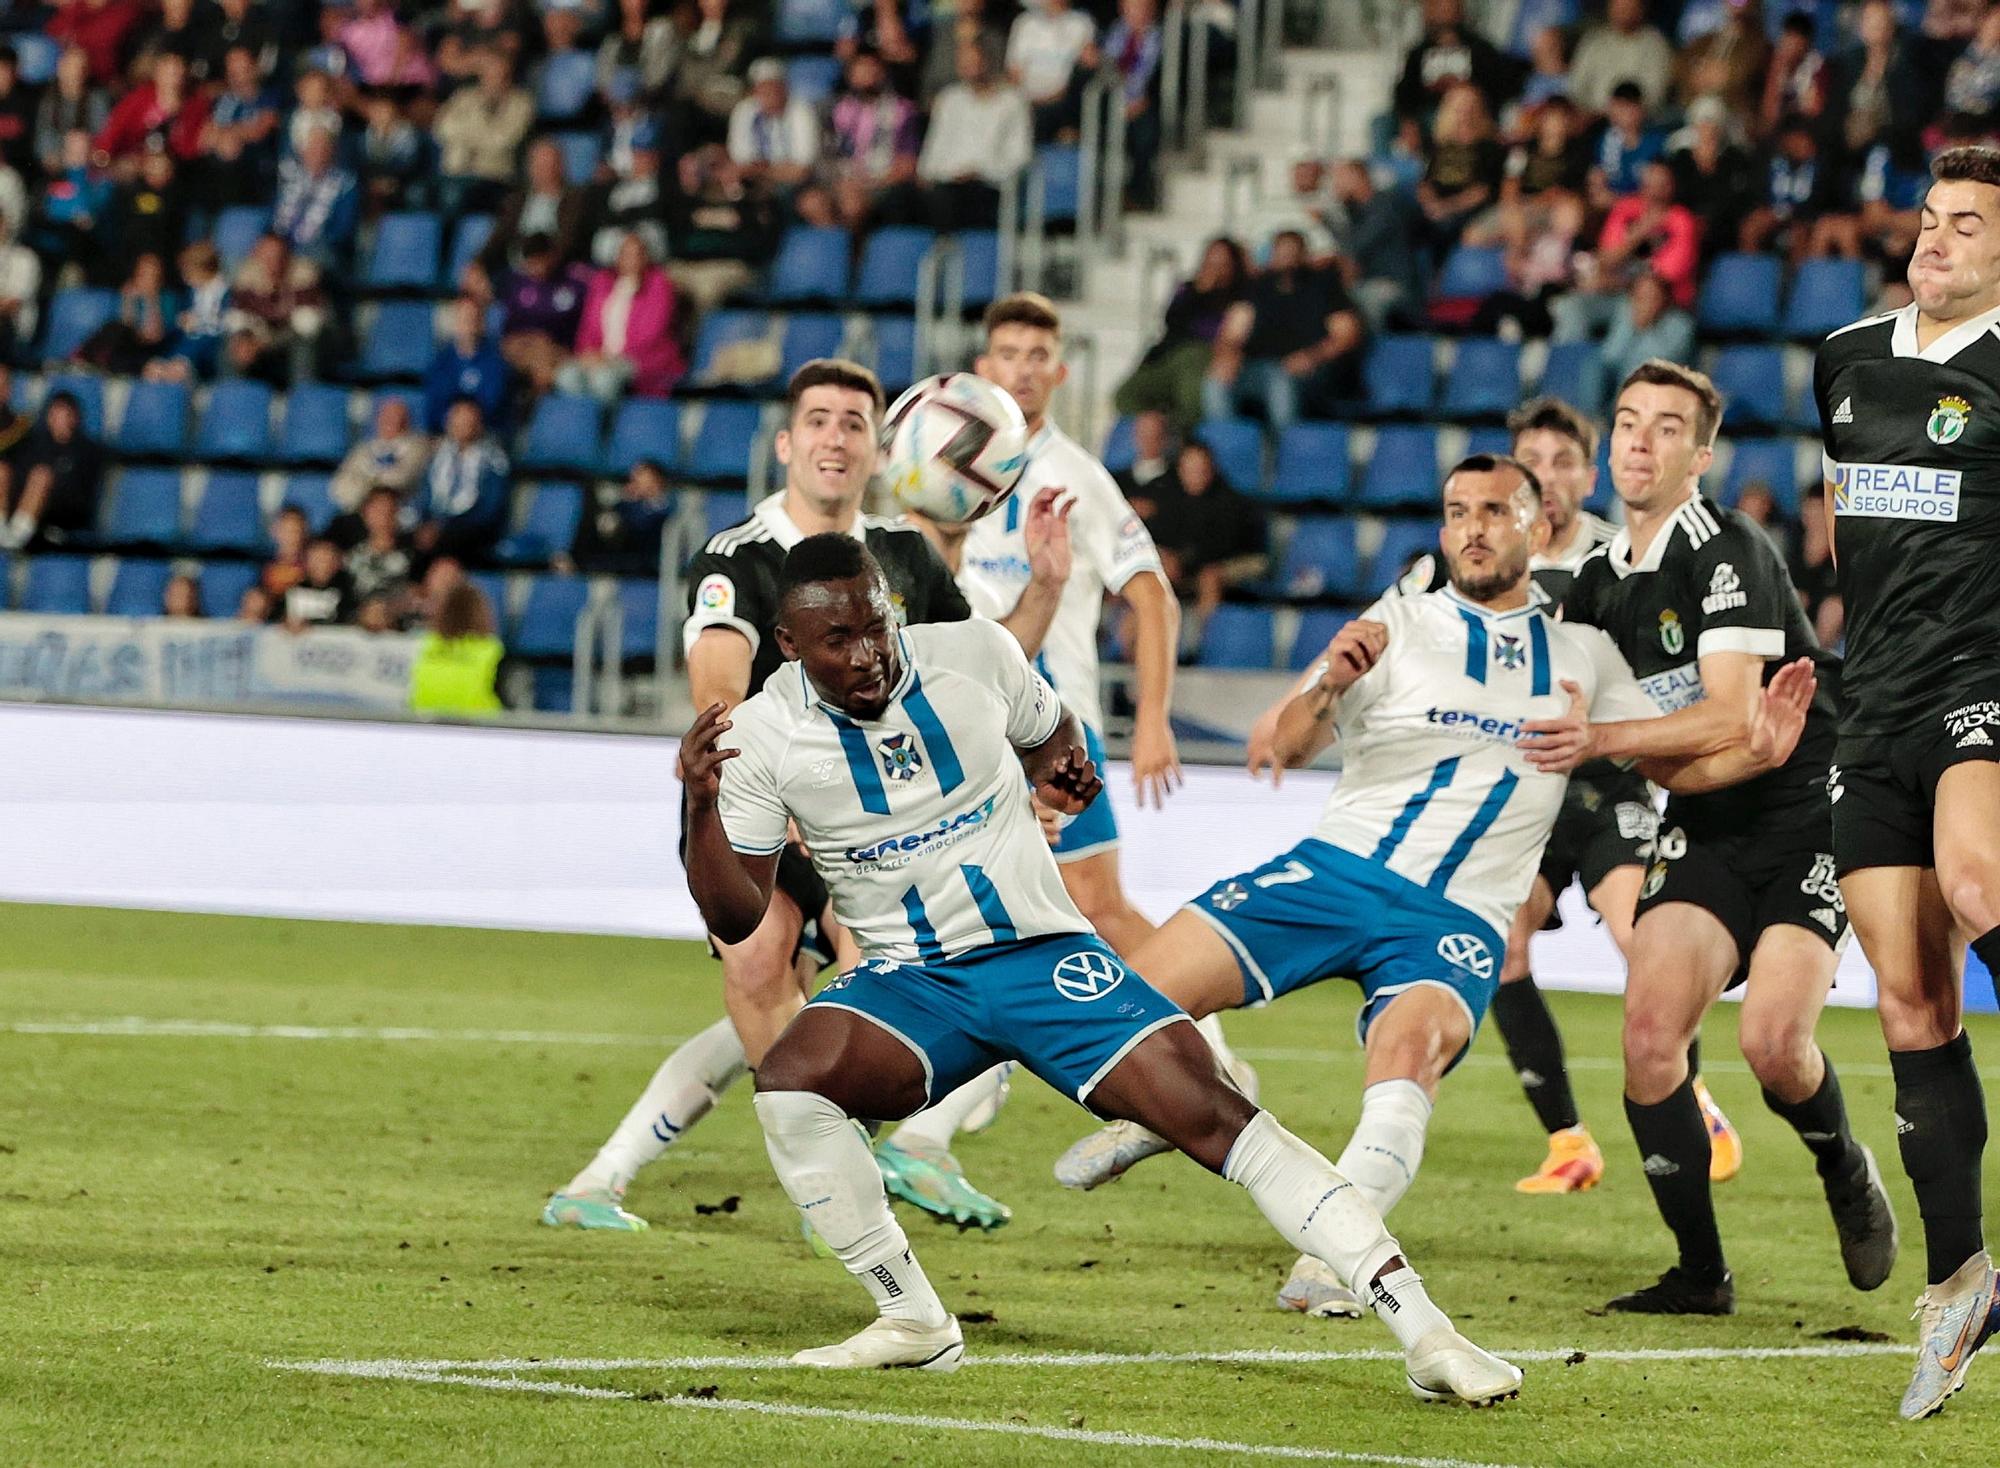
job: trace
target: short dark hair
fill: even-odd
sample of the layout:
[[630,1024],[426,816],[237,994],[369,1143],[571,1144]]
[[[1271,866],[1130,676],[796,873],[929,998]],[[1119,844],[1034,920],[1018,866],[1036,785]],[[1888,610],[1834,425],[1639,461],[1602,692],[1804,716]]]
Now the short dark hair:
[[452,585],[441,599],[433,620],[433,630],[439,638],[449,641],[472,636],[491,636],[494,631],[493,609],[483,591],[471,581],[465,580]]
[[990,303],[983,320],[983,331],[989,335],[1001,326],[1018,325],[1049,331],[1060,339],[1062,332],[1060,316],[1052,301],[1046,296],[1036,292],[1023,291],[1004,296]]
[[1610,93],[1610,100],[1625,102],[1644,103],[1644,91],[1636,81],[1628,78],[1615,85]]
[[1462,473],[1491,473],[1504,469],[1511,469],[1520,474],[1539,508],[1542,492],[1540,481],[1530,468],[1510,454],[1490,453],[1475,453],[1462,458],[1445,474],[1440,491],[1448,487],[1453,478]]
[[1582,449],[1587,460],[1595,460],[1598,443],[1598,432],[1594,423],[1580,410],[1558,397],[1546,395],[1527,400],[1507,416],[1505,424],[1511,443],[1517,443],[1522,435],[1535,431],[1549,431],[1572,439]]
[[868,576],[881,577],[880,567],[862,541],[851,535],[837,532],[826,532],[806,537],[793,546],[787,554],[780,573],[778,592],[779,605],[783,607],[797,591],[807,586]]
[[1699,443],[1706,448],[1712,446],[1721,421],[1724,406],[1722,396],[1708,375],[1698,370],[1660,358],[1651,358],[1634,367],[1618,388],[1618,397],[1635,384],[1656,385],[1679,388],[1695,396],[1699,404],[1694,426]]
[[1944,150],[1932,161],[1931,172],[1936,181],[1967,181],[2000,187],[2000,148],[1983,145],[1965,145]]
[[884,391],[875,373],[859,363],[843,358],[815,358],[801,365],[789,380],[786,394],[787,422],[796,416],[804,393],[813,387],[830,386],[865,393],[872,399],[874,416],[879,420],[886,406]]

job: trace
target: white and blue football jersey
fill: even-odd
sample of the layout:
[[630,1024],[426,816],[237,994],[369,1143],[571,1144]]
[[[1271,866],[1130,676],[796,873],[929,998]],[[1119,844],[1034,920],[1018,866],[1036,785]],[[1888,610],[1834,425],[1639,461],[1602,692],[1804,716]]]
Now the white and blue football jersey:
[[1660,714],[1611,640],[1599,630],[1556,622],[1535,606],[1496,614],[1446,589],[1422,595],[1389,595],[1364,614],[1389,629],[1384,655],[1341,697],[1335,722],[1344,771],[1315,831],[1319,839],[1382,865],[1485,919],[1504,934],[1531,885],[1563,797],[1567,777],[1536,771],[1516,745],[1527,722],[1560,715],[1568,704],[1563,681],[1578,683],[1593,721],[1648,719]]
[[797,662],[773,674],[762,690],[732,711],[733,728],[718,742],[743,753],[722,767],[719,812],[732,847],[743,853],[771,854],[786,844],[788,819],[795,822],[831,895],[834,911],[868,957],[933,963],[986,945],[1091,929],[1065,891],[1057,866],[1030,806],[1030,792],[1014,747],[1038,745],[1052,735],[1064,710],[1051,687],[1028,663],[1010,632],[990,620],[910,626],[899,632],[903,674],[881,718],[861,722],[820,700]]

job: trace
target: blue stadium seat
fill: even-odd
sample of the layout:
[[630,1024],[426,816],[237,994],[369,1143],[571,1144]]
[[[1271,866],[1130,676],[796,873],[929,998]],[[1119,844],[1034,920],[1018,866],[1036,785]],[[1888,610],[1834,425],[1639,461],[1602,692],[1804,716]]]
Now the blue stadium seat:
[[792,303],[841,300],[848,291],[850,238],[844,230],[798,226],[787,231],[770,268],[766,294],[773,302]]
[[552,53],[541,64],[536,76],[534,92],[538,120],[547,123],[569,123],[580,117],[589,106],[596,88],[596,59],[594,53],[580,50]]
[[562,132],[554,135],[554,140],[562,155],[564,175],[567,181],[575,186],[584,186],[591,181],[602,159],[603,145],[601,136],[594,132]]
[[1826,258],[1807,260],[1798,267],[1787,299],[1782,326],[1783,335],[1796,339],[1818,339],[1862,317],[1866,310],[1864,266],[1858,261]]
[[1366,582],[1359,588],[1365,596],[1375,595],[1392,585],[1409,562],[1419,554],[1439,554],[1438,527],[1435,519],[1397,519],[1385,522],[1383,538],[1377,549]]
[[1489,426],[1475,428],[1468,432],[1463,451],[1464,456],[1468,457],[1479,454],[1506,455],[1511,453],[1512,440],[1505,427]]
[[55,363],[68,361],[89,337],[113,318],[117,309],[117,293],[108,289],[74,287],[56,291],[44,315],[42,361]]
[[460,218],[451,237],[451,242],[438,283],[440,289],[449,292],[456,291],[464,271],[486,245],[494,227],[494,216],[474,213]]
[[20,30],[9,33],[8,42],[15,48],[19,67],[19,80],[31,88],[41,88],[53,79],[56,71],[61,49],[60,45],[50,37],[33,30]]
[[605,467],[610,474],[624,476],[641,459],[653,459],[670,471],[678,467],[681,456],[681,410],[678,402],[641,398],[628,398],[619,405],[606,446]]
[[1367,456],[1358,497],[1359,504],[1374,507],[1435,507],[1438,493],[1438,447],[1436,430],[1426,426],[1392,426],[1379,429],[1372,453]]
[[686,471],[691,477],[701,480],[743,482],[749,474],[761,418],[760,404],[745,402],[713,401],[706,404],[687,460]]
[[999,242],[997,231],[964,231],[957,238],[962,270],[963,295],[961,303],[967,310],[982,310],[1000,294],[999,261]]
[[874,368],[886,391],[893,397],[916,381],[916,335],[914,318],[909,316],[880,316],[873,318]]
[[1775,428],[1785,420],[1787,401],[1782,350],[1776,346],[1738,345],[1721,348],[1710,370],[1710,376],[1725,399],[1723,425],[1732,431],[1753,428]]
[[1282,502],[1344,502],[1350,492],[1350,442],[1347,428],[1340,424],[1301,422],[1286,428],[1278,440],[1276,462],[1269,489],[1270,497]]
[[523,656],[533,658],[570,658],[573,653],[576,623],[587,602],[590,587],[587,579],[573,576],[541,575],[532,578],[518,628],[511,642],[512,650]]
[[1777,330],[1780,295],[1781,267],[1778,258],[1769,255],[1732,252],[1718,256],[1698,293],[1697,316],[1699,326],[1708,333],[1770,335]]
[[195,437],[194,454],[197,459],[261,462],[273,456],[274,449],[271,425],[272,391],[267,385],[251,380],[232,380],[219,383],[213,389]]
[[1483,299],[1508,288],[1504,251],[1499,248],[1460,245],[1452,250],[1439,274],[1434,290],[1436,296],[1447,299]]
[[1230,668],[1269,669],[1274,659],[1274,617],[1269,607],[1224,604],[1214,611],[1202,632],[1198,661],[1202,666]]
[[1493,338],[1468,337],[1460,341],[1443,393],[1442,410],[1446,417],[1456,419],[1492,419],[1505,417],[1520,402],[1520,346]]
[[842,66],[836,57],[822,54],[791,57],[786,63],[789,92],[816,110],[828,102],[841,85]]
[[261,510],[257,475],[242,471],[216,471],[209,474],[196,509],[189,540],[197,548],[259,554],[267,547],[268,539]]
[[292,387],[287,397],[283,422],[276,452],[279,459],[288,464],[337,463],[350,448],[352,439],[347,390],[337,386],[315,382],[303,382]]
[[[696,384],[708,386],[719,354],[744,342],[759,341],[771,335],[773,326],[772,314],[759,310],[725,309],[710,312],[702,318],[696,342],[691,376]],[[740,381],[726,384],[732,386],[748,386]]]
[[466,581],[481,592],[494,615],[496,627],[500,629],[502,637],[506,640],[511,630],[508,609],[508,578],[502,573],[490,571],[473,571],[466,574]]
[[364,381],[377,381],[390,378],[409,379],[421,378],[435,353],[433,305],[426,301],[391,301],[382,304],[365,335],[356,372]]
[[620,655],[626,661],[656,657],[660,619],[660,583],[650,579],[626,579],[620,581],[618,589],[622,623]]
[[1196,429],[1195,436],[1210,449],[1221,477],[1232,487],[1246,494],[1257,495],[1262,493],[1264,485],[1264,445],[1262,427],[1249,419],[1233,418],[1203,421]]
[[1419,335],[1386,335],[1377,339],[1369,350],[1364,367],[1365,399],[1368,411],[1375,416],[1423,415],[1431,412],[1435,391],[1432,339]]
[[1042,181],[1044,222],[1049,225],[1074,224],[1081,210],[1081,149],[1074,144],[1046,144],[1037,149],[1036,162]]
[[229,618],[234,616],[246,591],[260,579],[261,568],[251,561],[215,561],[203,564],[200,577],[201,602],[204,614],[209,617]]
[[538,712],[566,713],[575,711],[575,684],[573,668],[559,665],[540,665],[530,669],[533,708]]
[[704,495],[703,511],[706,539],[745,520],[749,513],[748,495],[738,492],[711,490]]
[[185,451],[190,403],[189,389],[181,383],[140,381],[133,383],[119,427],[110,444],[116,453],[126,458],[177,457]]
[[596,397],[551,392],[537,403],[521,448],[520,467],[531,472],[582,474],[594,473],[602,459],[600,440],[602,409]]
[[786,381],[808,360],[838,356],[846,331],[845,322],[840,316],[828,313],[797,313],[788,318],[783,335],[779,381]]
[[1557,397],[1588,414],[1598,412],[1599,354],[1595,344],[1585,341],[1551,345],[1538,387],[1539,393]]
[[915,304],[919,266],[936,239],[930,230],[912,226],[889,226],[873,231],[864,242],[853,293],[861,304],[873,307],[895,306],[909,307]]
[[330,476],[322,473],[293,473],[286,478],[281,499],[281,506],[292,506],[303,510],[314,533],[324,530],[337,512],[330,491]]
[[1277,575],[1277,590],[1282,596],[1304,600],[1351,597],[1359,591],[1361,565],[1356,543],[1355,521],[1345,516],[1301,518],[1286,546]]
[[1115,474],[1123,472],[1131,467],[1136,457],[1135,422],[1132,416],[1122,416],[1113,421],[1103,443],[1099,458],[1105,468]]
[[119,477],[105,523],[105,538],[120,544],[174,545],[181,539],[181,475],[178,469],[126,469]]
[[1745,485],[1761,481],[1770,491],[1781,509],[1789,516],[1797,513],[1799,494],[1797,471],[1797,442],[1783,437],[1735,441],[1722,499],[1729,506],[1737,505]]
[[842,27],[852,12],[852,7],[843,0],[778,0],[775,19],[775,39],[788,45],[806,45],[829,46],[840,38]]
[[1322,654],[1342,627],[1352,618],[1348,613],[1328,608],[1312,608],[1302,612],[1287,659],[1287,669],[1303,672]]
[[517,521],[517,528],[494,548],[495,559],[510,565],[545,565],[556,552],[567,552],[574,542],[583,509],[584,489],[571,483],[528,486],[526,503]]
[[148,617],[161,615],[165,588],[172,574],[171,563],[163,560],[126,557],[119,562],[104,609],[105,615],[127,617]]
[[271,212],[267,207],[260,205],[235,205],[224,208],[217,216],[211,234],[211,240],[220,255],[225,275],[232,275],[257,241],[270,228]]
[[424,211],[404,211],[383,215],[361,271],[361,287],[372,291],[430,290],[436,278],[442,247],[440,216]]
[[47,614],[83,615],[91,611],[89,582],[90,562],[88,557],[73,555],[38,554],[29,557],[26,583],[19,607],[20,611]]

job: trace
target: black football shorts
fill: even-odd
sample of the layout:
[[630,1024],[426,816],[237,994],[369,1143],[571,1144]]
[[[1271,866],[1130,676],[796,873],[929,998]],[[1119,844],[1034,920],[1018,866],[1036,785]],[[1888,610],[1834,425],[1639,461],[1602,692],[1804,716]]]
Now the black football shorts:
[[1758,940],[1767,929],[1784,924],[1800,927],[1818,936],[1837,953],[1845,946],[1849,924],[1831,853],[1818,848],[1825,838],[1771,830],[1753,834],[1689,838],[1673,820],[1670,806],[1651,855],[1636,910],[1636,918],[1665,903],[1685,902],[1712,913],[1730,933],[1738,950],[1738,966],[1727,987],[1743,983]]
[[1934,818],[1937,788],[1944,771],[1959,763],[2000,760],[2000,699],[1967,699],[1940,709],[1901,736],[1842,740],[1830,780],[1836,864],[1839,873],[1875,866],[1935,867]]
[[1649,783],[1635,772],[1616,772],[1605,778],[1572,778],[1540,863],[1539,872],[1558,896],[1575,876],[1587,895],[1618,866],[1643,866],[1655,836],[1658,818]]

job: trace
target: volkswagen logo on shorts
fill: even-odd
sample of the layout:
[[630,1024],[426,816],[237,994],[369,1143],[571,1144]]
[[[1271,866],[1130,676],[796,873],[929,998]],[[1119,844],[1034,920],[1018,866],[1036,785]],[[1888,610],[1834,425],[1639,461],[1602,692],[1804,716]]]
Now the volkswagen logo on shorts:
[[1491,949],[1483,940],[1469,933],[1453,933],[1440,938],[1436,951],[1446,962],[1471,974],[1482,981],[1493,977],[1494,961]]
[[1060,960],[1053,970],[1053,982],[1059,993],[1073,1001],[1086,1002],[1098,999],[1116,989],[1127,975],[1125,969],[1107,954],[1094,951],[1079,951]]

